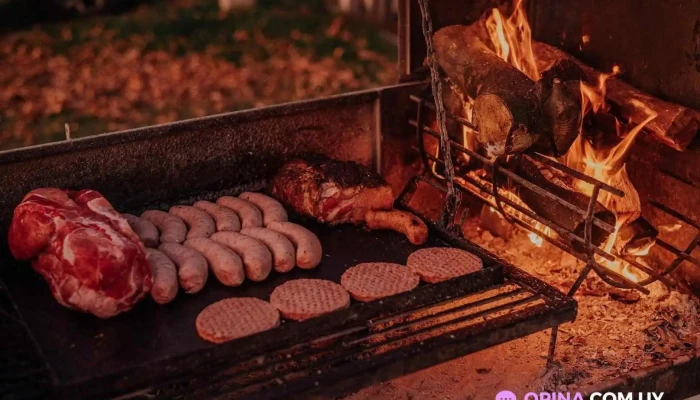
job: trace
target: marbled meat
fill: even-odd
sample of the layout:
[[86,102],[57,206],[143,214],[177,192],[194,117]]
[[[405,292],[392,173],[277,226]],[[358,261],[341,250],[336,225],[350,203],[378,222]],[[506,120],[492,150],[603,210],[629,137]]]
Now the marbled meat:
[[143,245],[125,219],[113,209],[109,202],[99,193],[91,190],[69,191],[53,188],[42,188],[30,192],[15,209],[9,232],[9,246],[14,257],[20,260],[31,260],[33,268],[44,277],[57,301],[66,307],[90,313],[102,318],[108,318],[130,309],[150,292],[152,282],[150,268],[146,258]]

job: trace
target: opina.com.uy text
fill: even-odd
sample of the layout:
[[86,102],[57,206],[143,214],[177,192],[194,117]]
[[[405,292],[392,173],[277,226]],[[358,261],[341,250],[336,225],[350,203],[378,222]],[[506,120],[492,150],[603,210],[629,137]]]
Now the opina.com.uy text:
[[658,393],[654,392],[627,393],[619,392],[595,392],[586,397],[580,392],[538,392],[540,393],[530,392],[526,393],[523,397],[518,396],[514,393],[509,391],[501,391],[496,396],[495,400],[582,400],[586,399],[595,400],[662,400],[664,396],[663,392]]

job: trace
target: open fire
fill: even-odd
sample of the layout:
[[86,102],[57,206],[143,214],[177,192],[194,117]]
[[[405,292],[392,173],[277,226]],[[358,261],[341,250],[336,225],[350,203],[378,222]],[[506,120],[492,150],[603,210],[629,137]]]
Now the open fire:
[[[641,216],[641,201],[627,173],[625,161],[630,147],[644,127],[656,117],[656,113],[640,102],[632,99],[634,106],[639,108],[639,112],[646,114],[646,118],[638,124],[625,123],[609,113],[610,106],[606,100],[607,80],[621,72],[616,65],[611,73],[599,75],[597,85],[592,85],[580,80],[581,122],[579,128],[579,134],[565,154],[558,158],[559,162],[577,171],[625,192],[624,198],[602,191],[598,198],[600,203],[616,215],[615,230],[600,247],[607,252],[622,252],[622,247],[618,245],[620,230]],[[511,15],[505,18],[497,8],[492,9],[486,16],[483,23],[486,28],[492,49],[498,56],[535,81],[539,79],[540,72],[532,44],[531,31],[522,0],[516,0]],[[636,282],[647,278],[644,274],[631,268],[629,264],[619,259],[612,261],[597,257],[599,263]],[[580,192],[588,196],[593,194],[592,184],[577,179],[572,185]],[[639,248],[631,249],[630,256],[646,256],[655,241],[651,240]],[[541,247],[544,239],[537,233],[529,231],[528,236],[534,245]],[[545,235],[557,235],[550,229],[536,221],[533,228]],[[471,147],[473,131],[465,126],[463,132],[465,146]],[[468,116],[474,104],[468,102],[465,106]],[[582,38],[585,43],[591,40],[589,35]]]

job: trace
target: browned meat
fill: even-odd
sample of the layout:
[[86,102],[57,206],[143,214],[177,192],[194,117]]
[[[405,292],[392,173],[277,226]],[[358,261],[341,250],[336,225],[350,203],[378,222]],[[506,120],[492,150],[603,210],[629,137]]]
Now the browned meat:
[[407,212],[396,210],[390,211],[371,211],[366,214],[366,226],[370,229],[388,229],[403,233],[412,244],[419,245],[425,243],[428,237],[428,229],[424,222],[414,215]]
[[271,182],[271,192],[273,196],[297,212],[314,218],[321,222],[332,224],[349,223],[360,224],[364,222],[367,212],[371,210],[387,210],[392,208],[394,199],[391,187],[378,174],[363,166],[354,162],[340,161],[317,157],[312,157],[304,160],[298,159],[289,162],[282,167]]

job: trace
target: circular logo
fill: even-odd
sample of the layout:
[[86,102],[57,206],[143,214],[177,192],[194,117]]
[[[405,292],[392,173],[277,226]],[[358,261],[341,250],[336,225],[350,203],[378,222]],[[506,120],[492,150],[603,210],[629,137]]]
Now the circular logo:
[[495,400],[517,400],[516,394],[512,392],[507,390],[505,390],[496,394]]

